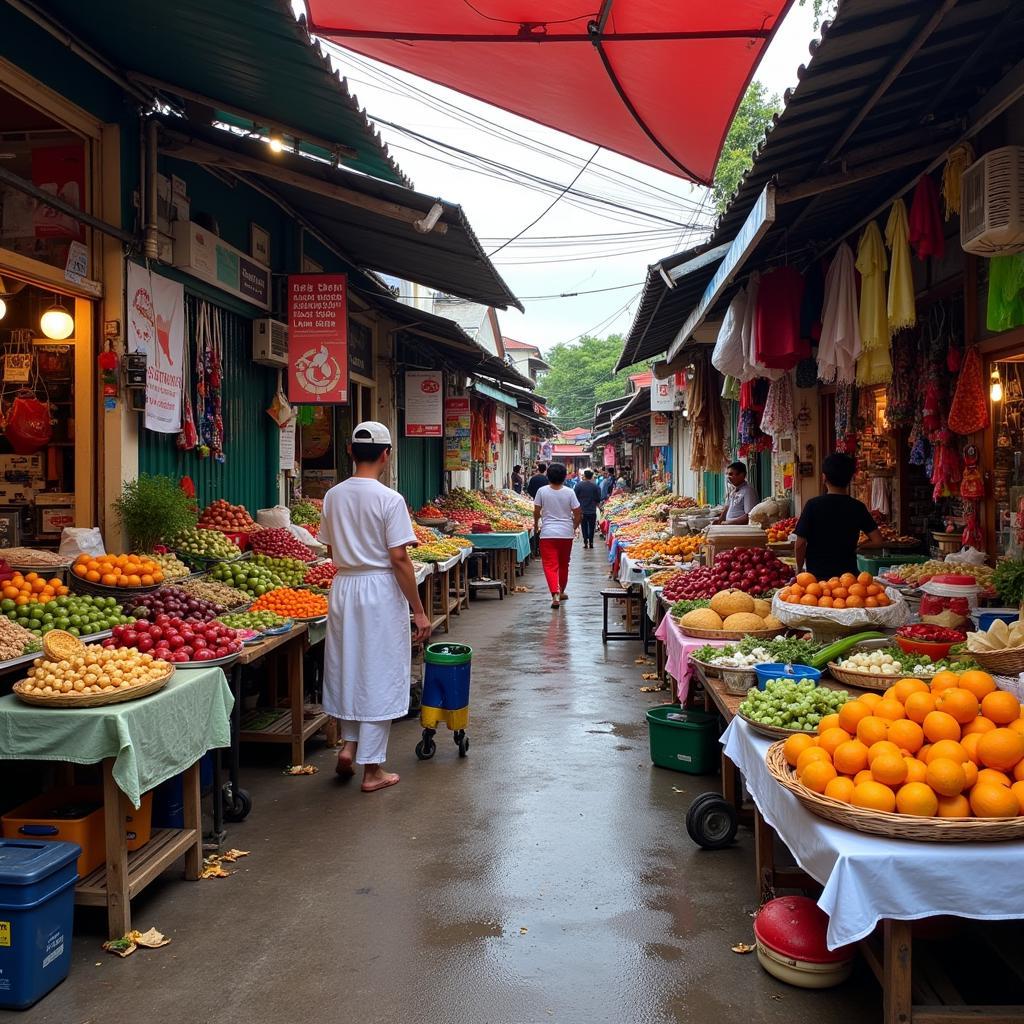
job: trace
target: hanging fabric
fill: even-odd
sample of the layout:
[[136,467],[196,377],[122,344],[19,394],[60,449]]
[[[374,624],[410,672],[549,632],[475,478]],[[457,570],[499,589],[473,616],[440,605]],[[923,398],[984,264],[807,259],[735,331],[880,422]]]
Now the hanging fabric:
[[975,162],[975,152],[969,143],[963,142],[952,148],[949,152],[942,176],[942,192],[945,209],[945,218],[948,222],[954,214],[959,214],[961,209],[961,184],[964,171]]
[[835,434],[837,451],[851,453],[856,450],[856,435],[853,429],[853,417],[854,389],[852,384],[847,383],[838,385],[835,396]]
[[945,248],[945,243],[938,191],[934,181],[930,175],[924,173],[918,181],[913,197],[908,222],[908,237],[918,259],[922,261],[929,257],[943,258]]
[[903,337],[904,343],[895,346],[892,355],[893,367],[892,376],[887,389],[887,403],[886,414],[888,421],[893,428],[909,428],[914,422],[915,412],[919,407],[919,376],[918,359],[921,335],[908,332]]
[[885,230],[885,241],[891,253],[887,311],[890,334],[901,328],[913,326],[916,322],[916,312],[913,277],[910,256],[906,207],[902,199],[897,199],[892,206]]
[[1002,332],[1024,324],[1024,253],[995,256],[988,261],[989,278],[986,321],[987,328],[994,332]]
[[792,437],[796,435],[796,421],[793,395],[790,377],[786,374],[771,383],[760,424],[761,430],[772,438],[774,450],[778,450],[780,440],[785,437]]
[[715,372],[711,365],[709,356],[705,351],[696,356],[693,366],[693,378],[690,396],[689,420],[691,427],[690,467],[694,470],[720,470],[725,460],[725,427],[721,401],[718,396]]
[[748,298],[746,289],[740,289],[729,304],[722,322],[711,357],[712,365],[725,376],[740,379],[744,378],[746,373],[746,365],[743,336],[743,329]]
[[182,426],[176,438],[176,445],[179,450],[186,451],[194,450],[198,444],[198,436],[191,396],[191,376],[192,350],[196,342],[196,338],[189,339],[186,324],[186,332],[182,352]]
[[956,388],[949,411],[948,422],[950,430],[962,435],[968,435],[987,428],[990,424],[988,397],[985,391],[981,359],[976,347],[971,347],[965,354],[962,368],[957,381]]
[[749,277],[747,287],[747,301],[741,331],[744,356],[744,366],[742,374],[736,378],[742,383],[752,379],[758,375],[756,354],[757,340],[757,304],[761,281],[760,274],[755,271]]
[[858,310],[854,258],[849,245],[844,242],[838,247],[825,279],[825,292],[821,336],[818,349],[818,375],[824,383],[852,383],[856,375],[856,366],[862,347]]
[[801,309],[805,285],[803,275],[793,267],[781,266],[762,275],[757,298],[756,345],[756,363],[759,368],[786,372],[794,368],[800,359],[810,354],[810,348],[801,331]]
[[222,400],[222,352],[221,319],[208,303],[204,301],[199,306],[197,318],[197,392],[199,397],[198,406],[200,411],[199,434],[200,443],[199,455],[212,457],[219,462],[224,462],[224,438]]
[[801,360],[797,365],[795,375],[796,388],[812,388],[816,386],[819,378],[818,364],[813,356]]
[[886,378],[886,370],[892,371],[888,351],[890,335],[887,322],[884,275],[889,265],[880,231],[876,222],[872,220],[866,227],[860,239],[855,267],[861,276],[859,323],[861,342],[861,353],[857,365],[856,383],[864,385],[883,382]]

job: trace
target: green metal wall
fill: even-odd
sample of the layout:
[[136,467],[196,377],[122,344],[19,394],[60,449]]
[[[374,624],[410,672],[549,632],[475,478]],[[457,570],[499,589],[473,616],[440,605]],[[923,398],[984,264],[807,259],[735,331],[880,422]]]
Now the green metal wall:
[[411,438],[400,436],[398,442],[398,489],[414,510],[418,509],[426,502],[438,496],[442,486],[443,468],[443,440],[438,438]]
[[[216,310],[222,321],[223,345],[223,410],[225,441],[225,462],[219,463],[210,458],[200,458],[195,451],[183,452],[176,447],[176,435],[160,434],[140,428],[139,472],[168,475],[176,479],[188,475],[194,482],[201,507],[218,497],[244,505],[252,512],[278,503],[277,481],[278,429],[266,412],[276,388],[276,371],[251,362],[251,320],[223,310]],[[186,293],[186,343],[190,349],[192,369],[191,394],[195,403],[195,326],[198,298]]]

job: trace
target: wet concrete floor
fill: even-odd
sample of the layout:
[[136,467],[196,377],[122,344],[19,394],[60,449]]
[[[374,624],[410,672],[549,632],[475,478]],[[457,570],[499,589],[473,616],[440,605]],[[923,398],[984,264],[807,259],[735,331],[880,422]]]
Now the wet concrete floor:
[[280,751],[245,751],[245,779],[256,806],[247,821],[230,827],[227,845],[252,851],[229,879],[186,883],[175,868],[135,900],[135,927],[157,927],[172,938],[171,946],[121,960],[101,952],[105,918],[99,911],[77,911],[73,969],[68,981],[17,1020],[23,1024],[80,1024],[109,1020],[250,1024],[355,1020],[376,1024],[501,1024],[639,1022],[868,1022],[880,1017],[880,992],[862,964],[852,980],[834,991],[808,992],[775,982],[752,955],[733,954],[731,945],[752,939],[751,915],[756,908],[752,835],[743,828],[733,849],[711,853],[696,848],[684,831],[684,813],[695,794],[718,787],[717,777],[700,778],[654,768],[649,761],[644,711],[665,697],[642,692],[639,643],[600,644],[600,588],[606,584],[605,552],[575,546],[568,604],[551,612],[539,565],[530,566],[523,582],[533,593],[477,600],[455,623],[451,636],[474,646],[470,756],[462,761],[446,732],[432,761],[417,762],[418,721],[404,721],[392,729],[388,766],[403,776],[397,788],[369,796],[334,781],[332,752],[314,744],[308,760],[321,770],[315,777],[283,777]]

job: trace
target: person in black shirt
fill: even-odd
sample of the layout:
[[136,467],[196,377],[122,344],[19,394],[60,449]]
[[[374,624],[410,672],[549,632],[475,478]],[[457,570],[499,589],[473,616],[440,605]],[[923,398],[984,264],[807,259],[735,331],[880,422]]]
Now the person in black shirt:
[[841,453],[833,453],[824,460],[822,467],[826,493],[806,502],[796,527],[795,557],[798,573],[806,569],[822,581],[850,572],[857,573],[856,554],[860,532],[867,533],[871,545],[882,546],[883,538],[867,507],[849,495],[849,487],[856,468],[853,458]]
[[529,479],[526,489],[531,499],[534,499],[538,490],[542,487],[548,485],[548,479],[546,474],[547,466],[545,463],[538,463],[536,473]]
[[598,507],[601,501],[601,491],[599,487],[594,481],[594,473],[590,468],[583,472],[583,479],[577,486],[575,490],[577,498],[580,504],[582,516],[581,523],[583,542],[583,547],[593,549]]
[[514,493],[522,495],[524,483],[522,475],[522,466],[517,464],[513,468],[511,476],[511,485]]

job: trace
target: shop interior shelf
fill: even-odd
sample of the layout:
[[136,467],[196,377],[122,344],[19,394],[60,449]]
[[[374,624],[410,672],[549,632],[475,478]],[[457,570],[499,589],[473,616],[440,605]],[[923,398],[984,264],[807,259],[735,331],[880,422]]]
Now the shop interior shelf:
[[[197,833],[192,829],[154,829],[148,842],[137,850],[128,852],[128,893],[130,900],[196,843]],[[75,902],[81,905],[107,906],[107,880],[106,865],[102,864],[78,882],[75,891]]]

